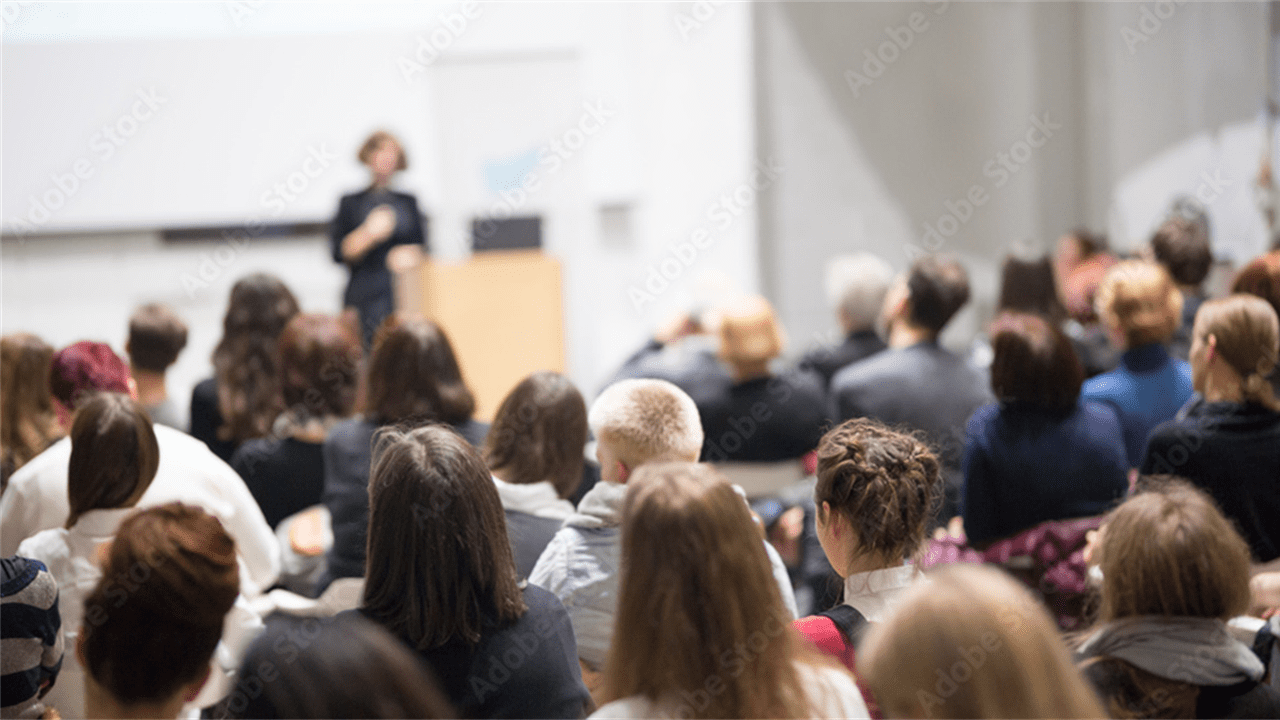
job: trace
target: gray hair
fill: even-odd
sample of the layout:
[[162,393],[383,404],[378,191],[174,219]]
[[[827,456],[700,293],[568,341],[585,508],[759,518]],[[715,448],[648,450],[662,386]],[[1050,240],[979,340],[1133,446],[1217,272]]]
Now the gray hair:
[[851,330],[874,329],[886,294],[895,275],[889,264],[876,255],[864,252],[836,257],[828,264],[826,276],[826,289],[828,301],[849,322]]

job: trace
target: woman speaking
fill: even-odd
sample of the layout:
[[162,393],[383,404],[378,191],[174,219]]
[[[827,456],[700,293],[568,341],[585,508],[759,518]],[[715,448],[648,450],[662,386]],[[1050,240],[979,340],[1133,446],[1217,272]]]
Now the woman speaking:
[[425,248],[425,239],[416,199],[412,195],[391,190],[389,184],[393,174],[407,167],[406,157],[399,141],[387,131],[376,131],[364,142],[358,154],[358,160],[369,168],[373,182],[366,190],[341,197],[337,214],[331,226],[331,250],[335,261],[346,264],[350,270],[350,278],[344,294],[344,306],[354,310],[358,318],[363,342],[366,349],[371,346],[374,333],[382,321],[395,308],[391,274],[411,268],[419,261]]

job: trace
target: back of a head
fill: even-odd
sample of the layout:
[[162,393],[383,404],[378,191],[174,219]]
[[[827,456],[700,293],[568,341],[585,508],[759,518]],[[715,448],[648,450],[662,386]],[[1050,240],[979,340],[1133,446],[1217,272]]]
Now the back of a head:
[[1132,496],[1108,515],[1096,555],[1103,574],[1099,619],[1104,622],[1135,616],[1176,616],[1226,619],[1249,609],[1249,547],[1206,494],[1185,482],[1169,482]]
[[910,320],[913,324],[931,331],[935,334],[940,333],[950,320],[969,300],[970,290],[967,272],[957,260],[944,256],[925,256],[916,261],[910,269],[907,280],[907,287],[910,306]]
[[140,406],[126,395],[114,393],[100,393],[82,401],[75,414],[70,432],[71,446],[67,485],[70,512],[65,527],[71,528],[84,513],[92,510],[129,507],[138,501],[154,479],[159,465],[159,448],[150,418]]
[[1280,250],[1274,250],[1250,261],[1239,273],[1235,279],[1231,289],[1232,293],[1248,293],[1259,297],[1267,301],[1280,316]]
[[0,337],[0,446],[3,450],[5,464],[12,463],[16,469],[40,452],[54,435],[55,416],[49,382],[53,348],[36,336],[24,332]]
[[[1231,366],[1241,378],[1241,393],[1245,402],[1258,404],[1280,411],[1280,405],[1268,380],[1280,359],[1280,322],[1274,309],[1263,299],[1247,294],[1237,294],[1205,302],[1198,311],[1193,331],[1193,338],[1198,338],[1203,348],[1211,335],[1215,340],[1215,352]],[[1205,360],[1203,355],[1192,357],[1193,363],[1199,364]]]
[[1105,713],[1076,667],[1051,618],[1023,586],[996,568],[977,565],[949,565],[930,573],[931,582],[919,584],[908,591],[890,620],[872,627],[858,653],[858,676],[865,681],[888,718],[1105,718]]
[[102,579],[85,601],[82,629],[84,666],[93,681],[123,706],[166,702],[187,685],[202,679],[222,633],[223,621],[239,593],[239,574],[235,545],[218,520],[197,507],[174,503],[141,510],[125,519],[105,555]]
[[293,316],[279,336],[278,348],[283,398],[289,410],[300,418],[344,417],[351,413],[355,403],[362,351],[359,338],[349,326],[334,317],[322,314],[305,313]]
[[402,642],[374,623],[355,615],[332,619],[300,618],[278,615],[269,620],[265,631],[250,645],[242,661],[234,690],[229,695],[227,707],[233,717],[270,719],[281,718],[448,718],[457,716],[431,673]]
[[1149,344],[1166,342],[1174,334],[1181,322],[1182,296],[1169,273],[1160,264],[1142,260],[1125,260],[1112,267],[1106,274],[1098,288],[1095,299],[1097,314],[1110,326],[1117,329],[1123,336],[1127,347],[1131,348]]
[[696,461],[701,451],[704,435],[696,404],[683,390],[668,381],[652,379],[629,379],[615,383],[604,390],[592,405],[588,417],[590,428],[599,442],[608,444],[621,461],[632,469],[646,462],[661,461]]
[[[606,666],[606,695],[610,700],[640,694],[656,701],[689,697],[703,689],[706,677],[719,674],[725,686],[700,707],[685,705],[675,716],[724,717],[805,717],[804,708],[781,692],[794,683],[793,655],[796,645],[760,538],[745,501],[727,480],[709,465],[678,462],[646,464],[630,479],[622,519],[621,572],[616,627],[639,630],[616,633]],[[750,645],[751,655],[737,658],[739,671],[726,674],[722,654]]]
[[52,394],[66,409],[74,409],[83,396],[97,392],[129,393],[130,374],[127,365],[105,343],[81,341],[60,350],[53,355],[50,368],[49,383]]
[[849,331],[861,331],[874,329],[887,293],[893,280],[893,271],[889,264],[879,257],[869,253],[856,253],[835,258],[827,267],[826,282],[826,294],[829,302],[841,316]]
[[375,436],[374,462],[370,476],[370,515],[367,542],[366,580],[362,605],[364,612],[417,649],[431,649],[456,638],[473,644],[480,639],[483,625],[506,626],[526,611],[507,534],[504,512],[491,476],[478,453],[467,441],[443,425],[429,425],[403,432],[386,428]]
[[428,420],[457,424],[470,419],[475,409],[474,397],[463,381],[460,368],[448,337],[437,324],[424,318],[391,315],[377,332],[367,372],[368,384],[368,414],[381,424],[393,424],[411,420]]
[[218,392],[218,405],[225,425],[217,430],[221,439],[237,442],[269,434],[272,425],[284,408],[279,375],[277,344],[279,336],[290,319],[299,312],[297,301],[287,287],[276,277],[259,273],[242,278],[233,287],[224,323],[224,334],[212,355]]
[[584,461],[583,449],[588,436],[587,413],[584,399],[572,382],[558,372],[542,371],[531,375],[520,382],[508,395],[499,407],[485,442],[485,458],[490,470],[503,471],[505,481],[523,485],[549,480],[563,499],[572,495],[580,483]]
[[864,553],[896,565],[915,554],[924,544],[935,505],[941,499],[942,481],[939,462],[933,452],[921,441],[912,435],[893,430],[874,420],[858,418],[849,420],[827,432],[818,444],[817,482],[813,497],[820,513],[825,502],[849,521]]
[[1213,259],[1208,236],[1204,225],[1180,216],[1175,216],[1161,225],[1153,235],[1150,243],[1152,254],[1157,262],[1164,266],[1176,283],[1183,286],[1199,287],[1208,275]]
[[176,361],[179,354],[186,346],[188,337],[188,326],[167,306],[155,303],[140,306],[130,318],[127,348],[132,366],[139,370],[162,374]]
[[1059,299],[1052,264],[1047,256],[1031,259],[1009,254],[1002,265],[1000,293],[997,305],[997,310],[1039,314],[1055,322],[1065,317],[1065,311]]
[[1084,378],[1084,369],[1069,339],[1059,327],[1041,316],[1027,313],[1006,312],[997,317],[991,325],[990,333],[994,356],[991,368],[992,390],[1001,402],[1027,403],[1050,410],[1065,411],[1075,407]]
[[731,365],[745,364],[750,365],[765,363],[781,355],[785,344],[784,334],[771,304],[761,296],[750,296],[725,306],[721,315],[718,333],[719,337],[719,356]]
[[224,336],[221,343],[226,343],[233,336],[252,334],[273,338],[277,337],[291,318],[299,312],[299,304],[291,291],[278,277],[263,273],[255,273],[240,279],[233,286],[223,324]]

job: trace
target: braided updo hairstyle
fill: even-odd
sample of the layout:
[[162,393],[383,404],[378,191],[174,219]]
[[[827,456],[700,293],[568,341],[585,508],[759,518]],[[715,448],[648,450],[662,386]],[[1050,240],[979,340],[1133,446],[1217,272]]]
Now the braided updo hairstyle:
[[909,558],[925,543],[936,502],[940,499],[943,488],[939,461],[925,443],[910,434],[893,430],[878,422],[863,417],[847,421],[828,432],[819,442],[815,500],[819,514],[825,502],[848,520],[857,535],[860,553],[892,560]]

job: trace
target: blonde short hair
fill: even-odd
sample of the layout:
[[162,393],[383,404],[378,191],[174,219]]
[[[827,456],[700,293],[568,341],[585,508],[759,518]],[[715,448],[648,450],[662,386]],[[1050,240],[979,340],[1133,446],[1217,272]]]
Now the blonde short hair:
[[630,379],[617,382],[605,389],[592,405],[588,417],[589,426],[598,441],[607,444],[624,464],[633,469],[643,463],[662,460],[696,461],[700,453],[704,437],[698,410],[692,398],[674,384],[664,380],[650,379]]
[[727,362],[760,362],[772,360],[782,354],[785,344],[785,335],[778,321],[772,305],[763,297],[753,295],[725,308],[719,326],[719,355]]
[[1181,293],[1165,268],[1157,263],[1143,260],[1126,260],[1115,265],[1107,272],[1097,290],[1095,304],[1097,313],[1107,325],[1118,328],[1124,335],[1127,346],[1131,347],[1168,341],[1180,325],[1183,299]]

